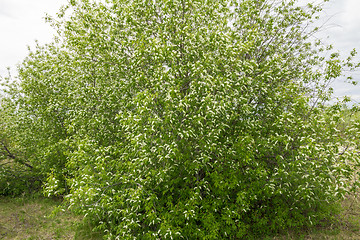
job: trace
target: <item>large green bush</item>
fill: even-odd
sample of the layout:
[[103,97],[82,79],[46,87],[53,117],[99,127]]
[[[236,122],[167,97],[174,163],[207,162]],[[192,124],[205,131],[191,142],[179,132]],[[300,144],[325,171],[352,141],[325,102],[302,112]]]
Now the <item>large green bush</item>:
[[350,189],[355,170],[359,158],[348,146],[356,144],[359,127],[355,123],[339,133],[338,125],[341,121],[339,104],[327,105],[331,92],[327,90],[328,83],[342,74],[343,70],[357,68],[351,61],[356,52],[344,61],[335,53],[323,58],[324,47],[312,36],[318,29],[309,27],[322,7],[313,5],[298,7],[297,1],[276,0],[208,1],[203,0],[141,1],[126,1],[110,0],[99,3],[83,0],[71,2],[61,10],[56,19],[47,18],[60,33],[54,42],[31,53],[19,68],[18,87],[13,96],[16,112],[21,116],[19,129],[23,129],[24,153],[28,153],[27,158],[48,178],[44,186],[46,194],[63,194],[69,207],[83,213],[111,238],[124,239],[247,239],[290,228],[298,228],[317,224],[332,217],[338,202]]

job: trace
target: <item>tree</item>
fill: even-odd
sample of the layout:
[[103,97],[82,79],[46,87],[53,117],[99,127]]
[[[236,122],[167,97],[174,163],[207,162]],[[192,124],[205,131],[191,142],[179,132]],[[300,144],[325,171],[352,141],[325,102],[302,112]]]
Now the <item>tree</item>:
[[349,191],[355,168],[346,165],[346,161],[358,163],[358,156],[349,151],[339,155],[339,148],[346,143],[357,144],[351,134],[358,132],[358,125],[349,126],[344,135],[336,130],[339,122],[339,104],[327,106],[330,94],[325,88],[331,80],[340,76],[345,68],[354,69],[358,66],[352,62],[355,52],[347,59],[343,60],[335,53],[323,58],[323,46],[311,36],[318,30],[310,27],[322,5],[297,6],[297,1],[273,0],[214,1],[210,0],[139,1],[116,1],[94,2],[82,0],[72,1],[61,11],[56,19],[48,19],[60,33],[53,43],[33,51],[19,68],[19,86],[16,98],[17,111],[23,111],[23,128],[32,130],[23,139],[37,138],[36,145],[24,144],[30,153],[29,158],[48,177],[45,187],[46,194],[64,194],[69,207],[85,214],[112,238],[133,239],[247,239],[271,232],[317,224],[333,215],[339,200]]
[[20,138],[19,125],[19,116],[15,114],[14,105],[11,101],[11,99],[0,96],[0,120],[1,118],[0,127],[0,195],[18,195],[27,192],[27,193],[38,190],[41,188],[39,175],[29,161],[27,161],[23,154],[22,147],[23,143],[18,143],[24,139]]

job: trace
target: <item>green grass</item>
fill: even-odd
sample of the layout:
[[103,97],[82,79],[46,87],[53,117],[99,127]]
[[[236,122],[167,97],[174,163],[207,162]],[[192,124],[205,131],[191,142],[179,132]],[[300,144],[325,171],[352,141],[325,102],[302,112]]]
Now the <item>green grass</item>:
[[[52,214],[56,208],[60,205],[61,201],[54,199],[48,199],[40,197],[19,197],[15,198],[5,197],[0,197],[0,239],[16,239],[20,240],[45,239],[64,239],[93,240],[102,239],[102,235],[91,230],[93,227],[87,223],[82,223],[82,217],[66,211],[56,211],[56,214]],[[328,224],[324,227],[319,227],[295,232],[289,231],[284,234],[274,237],[262,238],[266,240],[308,240],[312,239],[317,240],[353,240],[360,239],[360,193],[347,197],[342,203],[343,208],[340,215],[336,216],[339,221],[335,224]]]
[[69,212],[60,211],[56,214],[52,214],[61,202],[58,200],[42,198],[43,197],[19,197],[15,198],[5,197],[0,197],[0,239],[17,239],[21,240],[50,239],[82,239],[91,240],[102,239],[101,234],[91,231],[92,226],[81,222],[82,216],[77,216]]
[[342,209],[340,214],[336,216],[337,223],[324,223],[324,226],[320,227],[316,227],[309,229],[305,229],[302,231],[291,231],[291,230],[284,234],[275,237],[264,239],[267,240],[327,240],[360,240],[360,193],[357,193],[350,196],[347,196],[345,200],[342,201]]

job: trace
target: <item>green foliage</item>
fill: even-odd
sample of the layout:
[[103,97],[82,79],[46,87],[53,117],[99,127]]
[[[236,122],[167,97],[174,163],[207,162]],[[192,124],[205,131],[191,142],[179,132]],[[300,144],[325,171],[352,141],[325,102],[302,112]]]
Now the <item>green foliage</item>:
[[23,194],[28,194],[41,189],[41,183],[37,175],[32,173],[32,172],[25,168],[21,165],[15,163],[7,162],[3,162],[0,164],[4,164],[0,167],[0,196],[17,196]]
[[171,1],[107,1],[99,3],[84,1],[73,1],[59,13],[57,19],[47,18],[59,32],[58,38],[51,44],[37,47],[19,67],[18,86],[10,95],[17,118],[15,131],[22,153],[40,174],[48,177],[43,189],[47,195],[64,195],[69,207],[84,214],[112,239],[250,239],[291,228],[295,229],[315,225],[330,218],[337,209],[338,200],[357,185],[351,182],[360,159],[356,153],[360,123],[350,124],[339,132],[341,104],[326,105],[332,93],[326,89],[330,81],[342,75],[344,69],[354,70],[358,65],[351,63],[351,57],[343,61],[338,54],[329,54],[329,59],[322,56],[323,46],[312,39],[315,30],[309,28],[322,6],[297,7],[296,1],[266,1],[262,0],[224,1],[187,0]]
[[0,196],[6,196],[10,195],[14,196],[35,191],[41,190],[41,181],[40,174],[32,169],[34,168],[23,158],[21,152],[21,145],[17,141],[17,137],[21,134],[17,132],[17,117],[14,113],[14,109],[12,105],[3,98],[0,98],[0,120],[1,118],[0,127]]

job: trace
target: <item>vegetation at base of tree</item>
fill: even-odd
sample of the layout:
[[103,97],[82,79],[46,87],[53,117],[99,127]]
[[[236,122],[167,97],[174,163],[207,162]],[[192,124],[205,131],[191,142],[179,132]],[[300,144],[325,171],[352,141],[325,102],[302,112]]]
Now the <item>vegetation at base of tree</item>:
[[0,194],[17,194],[30,186],[21,183],[41,185],[46,196],[64,196],[64,207],[82,214],[110,239],[250,239],[291,229],[301,229],[334,220],[339,208],[339,201],[358,188],[359,144],[360,121],[343,124],[343,102],[329,104],[331,96],[330,82],[359,67],[354,60],[355,50],[345,59],[313,36],[318,30],[314,25],[323,4],[309,4],[302,6],[299,0],[256,0],[224,1],[220,0],[128,1],[111,0],[95,2],[87,0],[73,0],[62,8],[56,18],[46,17],[58,32],[53,42],[44,46],[37,46],[20,65],[15,79],[5,78],[4,82],[7,87],[2,97],[0,135],[1,184]]
[[[82,216],[78,216],[67,210],[61,210],[61,199],[53,198],[45,198],[38,194],[31,195],[0,197],[0,237],[2,240],[19,239],[50,239],[99,240],[103,238],[101,232],[96,232],[92,231],[92,223],[88,221],[82,221]],[[334,224],[321,226],[298,230],[290,230],[275,236],[262,236],[261,239],[268,240],[290,240],[313,239],[330,239],[334,240],[341,239],[356,239],[360,234],[360,219],[359,215],[360,211],[359,200],[359,196],[352,196],[345,199],[342,204],[343,206],[342,214],[337,216],[340,222]]]

